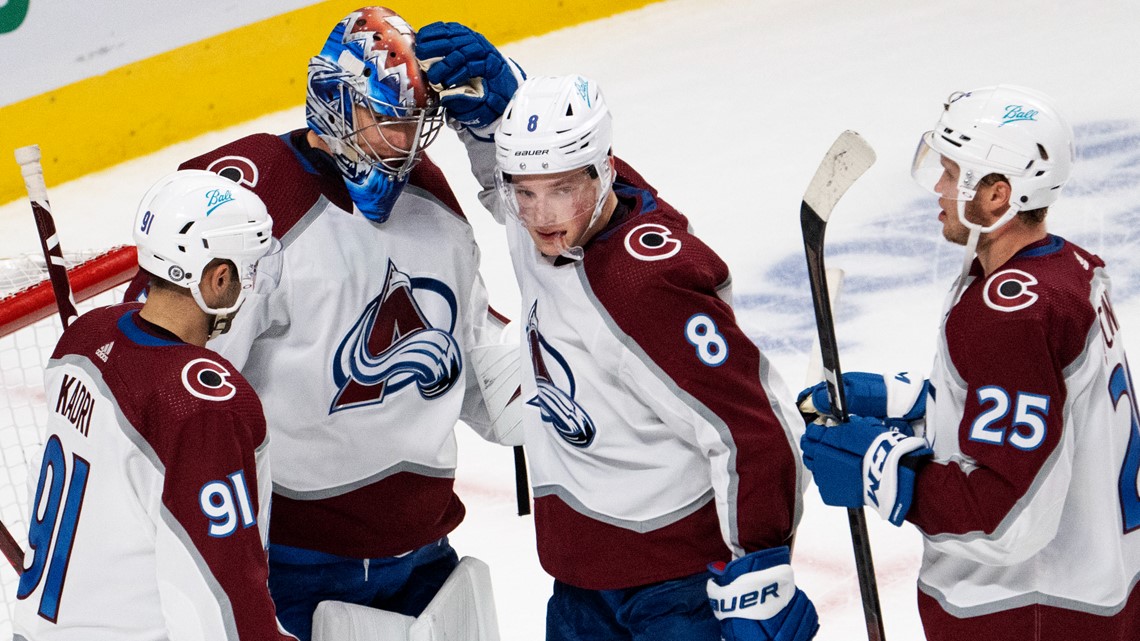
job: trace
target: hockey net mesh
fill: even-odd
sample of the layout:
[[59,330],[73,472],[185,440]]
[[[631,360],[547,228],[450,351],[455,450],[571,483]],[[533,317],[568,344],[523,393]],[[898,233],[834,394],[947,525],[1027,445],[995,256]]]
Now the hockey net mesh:
[[[27,478],[30,465],[40,453],[47,413],[43,379],[44,368],[62,331],[62,327],[43,256],[28,255],[0,260],[0,403],[0,465],[0,519],[23,549],[27,550],[27,534],[29,491]],[[123,246],[107,251],[91,251],[65,255],[70,281],[80,313],[96,307],[121,301],[127,282],[138,269],[135,247]],[[4,606],[0,616],[0,639],[11,638],[11,613],[16,600],[18,576],[5,559],[0,559]]]

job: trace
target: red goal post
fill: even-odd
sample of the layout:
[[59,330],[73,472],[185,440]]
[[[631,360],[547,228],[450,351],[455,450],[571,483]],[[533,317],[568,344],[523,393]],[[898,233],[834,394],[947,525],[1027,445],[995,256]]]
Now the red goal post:
[[[138,268],[136,247],[132,246],[119,246],[68,267],[68,273],[76,302],[81,302],[129,281],[135,274]],[[56,300],[45,269],[36,283],[9,293],[0,299],[0,336],[6,336],[56,313]]]

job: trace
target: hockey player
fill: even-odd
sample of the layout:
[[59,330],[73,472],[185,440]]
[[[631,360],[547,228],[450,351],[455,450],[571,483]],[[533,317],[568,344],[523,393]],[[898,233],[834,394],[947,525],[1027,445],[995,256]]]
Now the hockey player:
[[[522,297],[522,396],[527,402],[524,424],[532,471],[538,550],[542,566],[556,579],[547,612],[547,641],[699,639],[809,639],[819,627],[813,605],[793,581],[789,549],[800,512],[804,479],[795,446],[799,418],[777,375],[736,323],[730,304],[729,271],[716,254],[688,231],[688,222],[631,168],[611,154],[612,120],[598,85],[578,75],[526,79],[505,109],[494,88],[473,79],[510,66],[486,39],[458,24],[435,24],[422,28],[418,51],[431,82],[441,84],[444,107],[466,119],[455,118],[472,157],[474,173],[484,187],[483,201],[505,225]],[[488,161],[487,151],[497,152],[497,165]]]
[[145,304],[129,303],[96,309],[77,318],[63,334],[45,371],[48,417],[42,459],[29,478],[37,482],[30,501],[29,547],[19,585],[13,623],[17,641],[111,639],[293,639],[280,630],[266,585],[268,571],[265,548],[271,488],[265,420],[258,397],[232,364],[204,347],[208,337],[224,331],[253,284],[258,260],[271,248],[271,220],[258,196],[208,171],[180,171],[160,180],[141,201],[133,230],[141,268],[150,279],[152,294]]
[[[1049,98],[1035,91],[1008,85],[951,94],[933,131],[923,134],[911,171],[918,182],[938,195],[944,238],[967,247],[968,268],[946,301],[939,345],[929,381],[857,373],[845,377],[851,422],[831,428],[809,424],[801,446],[826,503],[851,507],[871,506],[896,525],[907,519],[922,533],[925,551],[918,584],[920,612],[928,639],[939,641],[993,639],[1008,641],[1135,640],[1140,630],[1140,417],[1110,294],[1110,282],[1100,258],[1046,230],[1045,217],[1069,177],[1074,156],[1072,130]],[[827,412],[826,392],[820,385],[801,394],[806,412]],[[915,437],[887,430],[881,418],[926,421]]]
[[216,346],[246,377],[263,400],[272,441],[270,451],[275,471],[269,555],[271,591],[284,627],[302,639],[309,639],[314,610],[321,600],[335,600],[418,616],[459,561],[446,537],[464,518],[464,507],[453,490],[456,455],[454,428],[460,418],[479,430],[491,426],[476,378],[473,348],[485,338],[496,341],[503,325],[490,318],[473,233],[441,172],[422,154],[443,125],[437,98],[425,83],[413,51],[415,32],[389,8],[369,7],[354,11],[338,23],[308,67],[305,128],[280,135],[256,133],[183,163],[230,177],[260,194],[273,216],[283,248],[270,275],[276,287],[252,293],[242,316]]

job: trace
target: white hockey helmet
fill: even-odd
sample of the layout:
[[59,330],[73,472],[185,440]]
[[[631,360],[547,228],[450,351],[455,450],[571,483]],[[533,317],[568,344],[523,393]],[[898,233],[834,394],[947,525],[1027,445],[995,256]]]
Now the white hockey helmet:
[[593,80],[575,74],[561,77],[531,77],[521,84],[505,111],[495,132],[497,168],[496,180],[509,212],[518,218],[519,208],[510,184],[514,176],[555,174],[585,167],[593,178],[599,178],[591,221],[596,219],[612,187],[614,178],[609,159],[613,141],[612,118],[601,90]]
[[600,172],[612,146],[612,117],[597,83],[578,74],[559,77],[533,77],[523,82],[507,107],[495,134],[498,168],[502,172],[514,175],[527,174],[549,174],[593,165]]
[[[940,156],[953,161],[959,166],[958,201],[963,204],[973,199],[981,180],[989,174],[1002,174],[1007,178],[1011,188],[1010,211],[998,222],[979,231],[988,232],[1003,224],[1017,212],[1044,208],[1056,201],[1070,176],[1075,154],[1072,129],[1047,96],[1035,90],[1011,85],[1001,85],[965,92],[956,92],[949,97],[935,129],[924,134],[918,146],[912,166],[912,176],[922,186],[933,192],[942,172]],[[959,217],[967,227],[977,226],[964,220],[963,207],[959,205]]]
[[[263,202],[255,193],[220,175],[205,170],[179,170],[162,178],[144,195],[137,210],[133,234],[140,267],[152,275],[178,286],[188,288],[199,307],[208,314],[226,317],[238,309],[254,283],[257,261],[273,247],[272,221]],[[242,290],[234,304],[226,308],[211,308],[204,302],[199,287],[203,271],[213,258],[233,261]]]

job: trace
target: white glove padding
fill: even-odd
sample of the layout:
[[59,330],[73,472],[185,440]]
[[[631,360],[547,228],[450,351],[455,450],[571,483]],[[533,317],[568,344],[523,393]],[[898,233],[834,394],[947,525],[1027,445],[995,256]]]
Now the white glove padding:
[[522,426],[523,406],[520,383],[520,346],[515,343],[477,346],[469,350],[469,355],[492,425],[493,439],[501,445],[514,446],[524,444],[524,430]]
[[714,614],[721,623],[722,640],[730,641],[806,641],[812,638],[819,629],[818,617],[814,606],[804,592],[796,587],[788,546],[752,552],[727,564],[715,563],[708,566],[713,577],[707,582],[707,591]]

